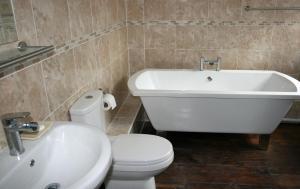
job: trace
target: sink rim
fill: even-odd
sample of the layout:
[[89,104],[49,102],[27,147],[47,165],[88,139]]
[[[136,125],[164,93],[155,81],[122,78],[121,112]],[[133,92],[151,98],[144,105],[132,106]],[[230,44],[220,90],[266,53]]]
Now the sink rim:
[[[10,156],[9,153],[8,147],[6,147],[0,151],[0,162],[4,160],[5,165],[0,173],[4,177],[0,178],[0,185],[5,183],[10,177],[16,171],[21,167],[26,165],[28,160],[34,155],[36,150],[39,150],[40,145],[43,145],[43,141],[47,139],[47,135],[48,136],[58,128],[65,127],[81,127],[85,129],[91,129],[99,134],[99,138],[101,141],[101,146],[98,148],[101,149],[101,154],[94,163],[92,168],[86,172],[82,173],[82,177],[66,187],[67,188],[91,188],[96,186],[101,183],[104,179],[111,165],[112,161],[111,143],[107,135],[99,128],[85,124],[78,123],[74,122],[60,121],[54,121],[52,126],[41,138],[34,140],[23,140],[25,151],[24,153],[18,156]],[[47,163],[47,161],[44,162]]]

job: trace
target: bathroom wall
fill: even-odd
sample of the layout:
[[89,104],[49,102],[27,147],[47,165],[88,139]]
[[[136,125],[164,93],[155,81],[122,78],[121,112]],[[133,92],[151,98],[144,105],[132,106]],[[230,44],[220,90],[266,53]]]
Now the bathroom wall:
[[[212,59],[214,59],[219,55],[222,59],[221,69],[243,69],[276,70],[291,75],[299,80],[300,66],[300,11],[254,11],[248,12],[244,10],[244,6],[249,5],[253,7],[296,6],[300,6],[300,1],[294,0],[180,0],[127,0],[128,40],[130,73],[133,73],[144,68],[188,68],[199,69],[199,61],[201,56]],[[297,102],[289,114],[289,117],[300,117],[300,106]]]
[[[69,120],[68,110],[75,100],[79,98],[86,90],[101,88],[108,92],[113,93],[116,97],[118,104],[121,104],[128,94],[126,83],[128,78],[128,55],[125,0],[13,0],[18,36],[19,40],[23,40],[32,45],[47,45],[52,44],[56,47],[55,54],[48,58],[0,79],[0,115],[10,112],[27,111],[31,112],[34,120]],[[5,137],[1,126],[0,131],[0,149],[6,146],[5,141]],[[115,111],[106,116],[109,123]]]

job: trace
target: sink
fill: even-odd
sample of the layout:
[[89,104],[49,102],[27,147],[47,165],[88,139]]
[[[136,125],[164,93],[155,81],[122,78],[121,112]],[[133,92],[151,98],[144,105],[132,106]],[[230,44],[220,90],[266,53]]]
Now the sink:
[[53,126],[47,133],[37,140],[23,140],[25,152],[18,156],[10,156],[8,148],[6,148],[0,152],[0,189],[41,189],[48,188],[53,189],[57,188],[66,189],[87,189],[94,188],[102,183],[111,165],[111,145],[107,136],[98,128],[82,124],[71,122],[54,122]]

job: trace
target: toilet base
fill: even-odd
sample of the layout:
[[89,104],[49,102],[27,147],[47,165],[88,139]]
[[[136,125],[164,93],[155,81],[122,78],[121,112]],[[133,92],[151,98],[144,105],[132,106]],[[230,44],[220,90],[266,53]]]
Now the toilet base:
[[156,188],[155,184],[155,180],[154,177],[151,177],[151,178],[143,180],[107,180],[105,183],[105,189],[154,189]]

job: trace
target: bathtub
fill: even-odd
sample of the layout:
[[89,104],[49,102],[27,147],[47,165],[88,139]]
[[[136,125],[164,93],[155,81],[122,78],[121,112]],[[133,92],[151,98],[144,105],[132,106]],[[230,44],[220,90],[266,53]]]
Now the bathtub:
[[129,89],[133,96],[139,96],[154,128],[160,131],[210,132],[223,133],[271,134],[277,127],[292,105],[294,100],[300,99],[300,83],[295,79],[287,75],[274,71],[225,70],[215,71],[180,70],[146,69],[136,73],[129,78],[128,85]]

